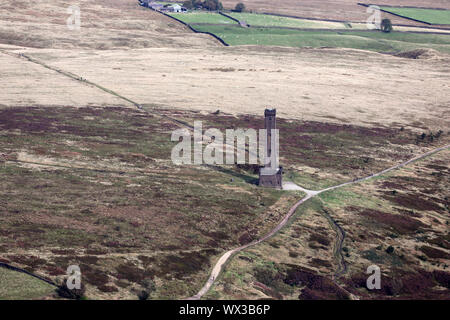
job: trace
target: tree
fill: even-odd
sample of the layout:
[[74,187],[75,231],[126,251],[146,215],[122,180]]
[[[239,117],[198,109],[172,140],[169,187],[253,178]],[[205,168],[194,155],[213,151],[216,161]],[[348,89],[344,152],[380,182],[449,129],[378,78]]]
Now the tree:
[[186,0],[188,1],[184,1],[182,5],[187,9],[193,9],[194,7],[194,5],[192,1],[190,0]]
[[202,3],[201,0],[187,0],[183,2],[183,7],[185,7],[187,9],[198,9],[202,7]]
[[392,254],[394,251],[394,247],[393,246],[389,246],[386,250],[386,251],[388,254]]
[[148,300],[149,296],[149,293],[147,291],[143,290],[142,291],[138,293],[138,299],[141,300]]
[[245,7],[244,3],[241,2],[241,3],[236,4],[235,9],[236,12],[241,12],[245,11]]
[[222,3],[218,0],[205,0],[202,4],[203,8],[208,9],[206,10],[213,11],[222,10],[223,8]]
[[386,33],[390,33],[393,29],[392,24],[390,19],[383,19],[381,23],[381,31],[382,31]]
[[86,288],[82,282],[81,287],[80,289],[69,289],[67,285],[67,279],[64,279],[62,284],[56,289],[57,294],[61,297],[63,298],[79,300],[84,298]]

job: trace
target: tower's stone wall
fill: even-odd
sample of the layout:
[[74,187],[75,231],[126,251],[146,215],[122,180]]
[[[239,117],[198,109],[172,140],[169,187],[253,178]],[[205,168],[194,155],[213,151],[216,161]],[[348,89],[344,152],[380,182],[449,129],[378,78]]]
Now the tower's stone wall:
[[[266,147],[267,147],[266,157],[271,159],[272,153],[272,129],[276,129],[276,109],[266,109],[264,114],[265,116],[265,128],[267,132],[267,143]],[[259,177],[259,185],[264,187],[268,187],[282,189],[282,168],[278,168],[277,173],[269,175],[261,173],[263,168],[260,168]],[[266,168],[272,167],[270,161],[266,161]]]

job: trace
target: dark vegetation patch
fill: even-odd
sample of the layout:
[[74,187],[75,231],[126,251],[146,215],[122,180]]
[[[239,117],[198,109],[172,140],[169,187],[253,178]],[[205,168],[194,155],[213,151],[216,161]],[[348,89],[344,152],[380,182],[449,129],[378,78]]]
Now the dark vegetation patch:
[[413,234],[420,230],[423,230],[426,226],[420,221],[414,218],[408,216],[397,214],[393,214],[380,211],[372,209],[368,209],[361,207],[356,207],[352,206],[345,209],[352,211],[356,211],[360,215],[378,223],[388,228],[392,228],[396,232],[400,234]]
[[405,295],[415,294],[418,292],[425,292],[433,288],[436,284],[434,281],[432,273],[430,273],[424,270],[420,269],[415,273],[407,273],[399,277],[401,283],[401,287],[399,291],[400,294],[407,294]]
[[104,255],[108,253],[108,251],[103,249],[87,249],[86,252],[86,254],[91,255]]
[[72,249],[52,249],[51,252],[56,255],[61,255],[74,256],[76,255],[76,251]]
[[394,191],[411,190],[414,188],[421,190],[428,188],[434,184],[433,182],[428,179],[424,177],[416,176],[392,176],[387,180],[378,182],[378,186],[382,189],[389,191]]
[[415,210],[427,211],[431,211],[442,212],[444,209],[434,200],[421,194],[413,193],[404,194],[402,193],[397,193],[393,196],[391,192],[386,193],[382,197],[387,200],[403,207]]
[[142,282],[145,278],[153,278],[153,275],[154,276],[152,272],[148,270],[144,270],[137,267],[134,264],[130,263],[125,263],[116,267],[117,275],[115,276],[119,279],[125,279],[131,282],[135,282],[138,283]]
[[312,233],[309,238],[310,243],[311,242],[315,242],[320,244],[324,246],[328,246],[330,243],[330,242],[329,238],[324,235],[317,233]]
[[155,257],[151,256],[149,256],[139,255],[138,258],[143,264],[143,265],[147,267],[148,266],[153,264],[156,263],[157,259]]
[[260,290],[265,294],[278,300],[282,300],[284,296],[275,290],[262,283],[255,281],[254,283],[254,287],[258,290]]
[[420,249],[426,256],[432,259],[449,259],[450,257],[450,255],[444,251],[440,249],[435,248],[428,246],[421,246]]
[[431,169],[448,174],[450,174],[450,170],[449,167],[442,166],[440,165],[433,164],[429,164],[425,166],[430,169]]
[[330,279],[326,277],[316,274],[313,270],[298,266],[291,266],[287,271],[287,273],[284,282],[290,286],[303,287],[298,299],[305,300],[345,300],[349,299],[348,294]]
[[69,279],[64,279],[62,284],[56,289],[58,296],[67,299],[80,300],[84,298],[86,289],[84,284],[85,283],[81,282],[81,288],[79,289],[69,289],[67,285],[67,280]]
[[95,256],[88,255],[84,256],[76,257],[78,258],[76,259],[82,262],[90,265],[94,265],[98,263],[99,258]]
[[443,271],[439,270],[434,270],[433,273],[434,279],[443,287],[450,289],[450,273],[448,272]]
[[112,285],[103,285],[96,287],[101,291],[105,293],[111,293],[120,291],[118,289],[118,288]]
[[220,240],[228,240],[230,239],[230,235],[223,231],[219,231],[221,230],[217,231],[204,232],[205,235],[214,239],[215,241]]
[[427,133],[423,132],[422,133],[417,135],[416,138],[416,144],[426,144],[434,142],[438,140],[443,136],[444,132],[442,130],[438,130],[435,132],[432,131]]
[[267,293],[273,297],[277,297],[282,296],[283,293],[288,293],[291,288],[283,281],[285,276],[284,271],[284,267],[280,265],[273,263],[267,263],[269,264],[258,265],[254,266],[253,271],[255,277],[257,281],[263,285],[259,287],[264,289]]
[[[6,202],[4,219],[11,222],[5,235],[16,246],[20,245],[35,248],[43,245],[62,247],[53,251],[55,255],[76,256],[75,252],[72,248],[89,248],[92,244],[105,245],[105,249],[97,250],[87,249],[86,254],[91,257],[108,252],[125,252],[130,249],[146,248],[174,250],[208,246],[225,247],[238,243],[238,238],[256,214],[264,214],[268,207],[277,201],[282,192],[252,188],[252,195],[242,192],[228,191],[227,196],[223,198],[223,189],[215,186],[228,180],[226,175],[207,170],[203,170],[191,168],[184,168],[177,173],[177,178],[172,180],[166,176],[152,176],[136,179],[132,175],[72,170],[36,171],[9,165],[0,168],[1,174],[7,178],[0,188],[6,195]],[[31,188],[35,183],[44,184],[49,181],[56,187],[44,192]],[[81,203],[86,207],[92,208],[90,214],[81,213],[76,207]],[[94,180],[115,182],[111,187],[89,181]],[[21,194],[9,196],[7,191],[20,187]],[[142,184],[141,188],[128,188],[127,184],[135,182]],[[208,224],[203,223],[206,216],[210,217],[213,210],[215,219],[210,219]],[[30,233],[26,230],[36,230],[35,226],[44,232]],[[182,227],[186,232],[177,232]],[[159,228],[154,227],[156,220]],[[155,198],[158,193],[163,196]],[[173,233],[179,235],[174,239]],[[29,219],[30,225],[25,224]],[[158,229],[165,231],[161,234]]]
[[156,274],[159,276],[169,277],[173,276],[178,279],[183,279],[195,273],[200,272],[210,266],[210,257],[219,253],[219,251],[214,249],[208,249],[206,250],[190,252],[182,252],[177,255],[168,255],[163,257],[158,264],[158,270]]
[[406,185],[402,184],[398,182],[389,181],[385,181],[381,184],[381,188],[394,191],[401,190],[409,190],[411,186],[410,184]]
[[449,295],[449,291],[441,291],[436,288],[440,285],[448,288],[450,276],[449,272],[439,271],[430,272],[420,269],[413,271],[404,271],[396,269],[389,274],[382,274],[380,283],[382,289],[372,290],[367,289],[366,285],[366,281],[369,275],[362,273],[356,273],[351,275],[351,277],[345,280],[347,290],[353,293],[367,298],[375,296],[382,299],[385,298],[411,299],[415,300],[420,299],[448,299]]
[[128,281],[124,280],[117,280],[114,282],[118,287],[122,288],[126,288],[130,286],[128,285],[130,285]]
[[370,250],[366,250],[362,252],[361,256],[366,259],[374,263],[383,263],[385,258],[385,256],[380,252],[375,251],[377,250],[371,249]]
[[28,256],[22,255],[9,255],[7,258],[13,262],[23,265],[29,266],[29,270],[34,270],[45,265],[47,262],[46,260],[35,256],[27,255]]
[[254,164],[237,164],[236,166],[239,171],[248,173],[253,174],[255,175],[259,173],[260,165]]
[[436,245],[442,248],[450,250],[450,233],[445,234],[447,235],[438,235],[435,237],[431,239],[427,239],[426,242]]
[[401,208],[396,208],[397,211],[402,215],[418,218],[424,217],[423,216],[422,214],[417,212],[413,210],[409,210]]
[[238,258],[245,261],[253,263],[252,262],[254,261],[253,258],[243,255],[239,255]]
[[[20,130],[21,135],[11,136],[7,139],[3,139],[3,147],[14,149],[19,144],[33,151],[37,154],[58,157],[75,157],[79,155],[102,158],[106,156],[137,164],[141,162],[144,164],[154,160],[150,158],[170,158],[171,145],[169,132],[175,130],[177,126],[163,119],[158,119],[153,116],[127,108],[58,108],[19,107],[0,110],[0,130]],[[84,150],[76,146],[71,147],[61,143],[60,135],[75,141],[88,150]],[[23,135],[31,135],[30,139],[23,139]],[[129,152],[122,152],[125,148]],[[35,135],[39,133],[39,138]],[[107,142],[103,139],[107,137]]]
[[45,266],[45,269],[48,274],[52,276],[58,276],[66,274],[66,270],[56,265],[52,264]]
[[109,281],[109,277],[107,273],[106,273],[102,270],[94,266],[88,265],[84,263],[79,264],[82,276],[82,280],[84,280],[88,283],[94,286],[99,287],[106,285]]
[[240,244],[243,245],[253,242],[256,238],[257,240],[257,236],[254,230],[246,230],[241,236],[240,234],[239,240],[238,238]]
[[318,268],[322,267],[331,268],[332,266],[332,265],[329,261],[317,258],[313,258],[310,263],[313,266]]

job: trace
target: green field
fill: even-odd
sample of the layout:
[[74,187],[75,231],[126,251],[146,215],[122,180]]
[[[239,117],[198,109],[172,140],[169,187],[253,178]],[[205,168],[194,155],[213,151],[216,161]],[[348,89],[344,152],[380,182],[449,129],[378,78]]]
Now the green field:
[[237,20],[243,21],[252,26],[279,27],[302,28],[334,29],[345,29],[346,27],[343,23],[322,21],[315,21],[302,19],[298,19],[285,17],[281,17],[270,15],[259,14],[249,13],[235,13],[233,12],[228,14]]
[[211,24],[236,24],[236,22],[228,18],[217,13],[201,12],[190,12],[188,13],[171,13],[170,15],[188,24],[204,23]]
[[245,28],[229,26],[207,26],[203,25],[194,27],[199,31],[205,31],[213,33],[217,35],[230,45],[261,45],[276,46],[299,47],[333,47],[350,48],[374,51],[379,52],[397,52],[422,48],[431,48],[443,52],[450,53],[450,36],[446,35],[403,33],[392,33],[353,31],[344,32],[324,31],[308,31],[272,28]]
[[450,10],[435,10],[431,9],[409,8],[403,8],[383,7],[379,7],[386,11],[407,17],[418,20],[426,22],[432,24],[450,24]]
[[0,268],[0,300],[24,300],[41,298],[52,294],[55,288],[45,282],[25,274],[18,272],[2,268]]

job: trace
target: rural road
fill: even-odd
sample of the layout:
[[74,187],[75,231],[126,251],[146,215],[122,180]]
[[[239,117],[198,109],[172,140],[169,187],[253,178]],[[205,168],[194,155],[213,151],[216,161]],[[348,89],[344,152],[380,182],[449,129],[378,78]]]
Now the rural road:
[[274,235],[287,224],[289,220],[293,215],[299,206],[308,200],[324,192],[334,190],[346,186],[362,182],[382,175],[389,172],[403,167],[413,162],[424,158],[436,153],[450,148],[450,144],[436,149],[435,149],[415,157],[409,160],[369,176],[344,183],[331,187],[316,191],[312,190],[308,190],[289,182],[286,185],[286,190],[299,190],[305,192],[306,196],[293,205],[280,223],[265,236],[255,241],[237,248],[230,250],[223,254],[212,269],[210,276],[205,284],[196,295],[195,295],[186,299],[189,300],[199,300],[208,292],[220,274],[225,264],[233,255],[250,247],[258,244],[266,240]]

